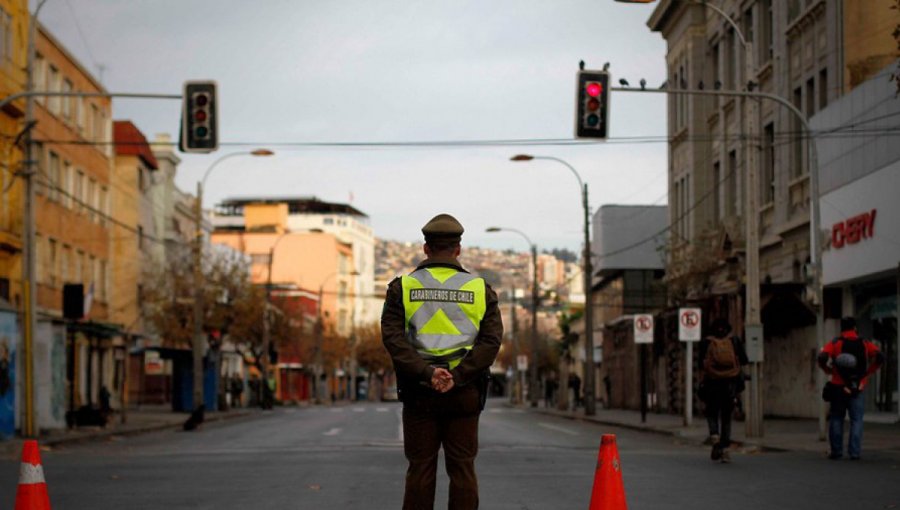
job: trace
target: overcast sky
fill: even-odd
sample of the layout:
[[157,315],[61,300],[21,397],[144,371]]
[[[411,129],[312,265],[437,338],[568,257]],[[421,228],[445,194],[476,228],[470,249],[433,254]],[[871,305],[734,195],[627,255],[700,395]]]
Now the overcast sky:
[[[183,156],[177,184],[191,193],[208,165],[225,153],[263,146],[277,151],[274,158],[234,158],[218,166],[207,181],[205,207],[231,196],[316,196],[326,201],[347,202],[368,214],[377,237],[418,242],[422,224],[441,211],[455,215],[465,226],[464,244],[525,250],[524,240],[511,234],[484,234],[485,227],[496,225],[521,229],[542,248],[580,248],[582,211],[576,178],[562,165],[549,161],[509,162],[516,153],[555,156],[570,162],[589,185],[592,211],[604,204],[665,204],[666,187],[665,100],[663,94],[614,94],[611,107],[611,140],[605,144],[504,146],[343,148],[303,147],[291,144],[315,142],[392,142],[573,139],[576,70],[581,59],[591,70],[608,62],[615,82],[624,77],[634,86],[642,77],[655,89],[665,78],[665,43],[645,26],[653,6],[620,4],[610,0],[361,0],[47,0],[39,19],[91,71],[113,92],[179,93],[186,79],[214,79],[219,83],[221,140],[227,144],[214,154]],[[150,138],[162,131],[178,135],[179,101],[115,100],[114,119],[130,119]],[[652,137],[637,144],[626,139]]]

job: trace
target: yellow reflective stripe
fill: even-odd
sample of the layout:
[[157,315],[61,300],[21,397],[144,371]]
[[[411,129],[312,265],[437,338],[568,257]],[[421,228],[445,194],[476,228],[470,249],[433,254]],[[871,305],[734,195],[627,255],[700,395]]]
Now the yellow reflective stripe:
[[480,328],[480,323],[486,312],[486,290],[485,281],[481,278],[476,278],[462,286],[460,290],[474,291],[475,295],[475,300],[474,304],[460,304],[461,308],[477,328]]
[[405,275],[401,277],[402,293],[403,304],[405,313],[405,331],[409,331],[409,326],[410,320],[415,312],[422,306],[423,302],[410,302],[409,298],[411,289],[425,288],[417,279]]

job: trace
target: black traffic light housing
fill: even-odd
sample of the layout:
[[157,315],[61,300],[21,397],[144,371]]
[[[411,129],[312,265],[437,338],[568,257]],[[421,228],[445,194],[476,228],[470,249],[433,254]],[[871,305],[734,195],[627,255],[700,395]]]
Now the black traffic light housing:
[[608,135],[609,119],[609,96],[610,74],[605,71],[580,70],[577,77],[577,96],[575,128],[577,138],[593,138],[606,139]]
[[189,81],[184,84],[183,94],[182,125],[179,140],[179,147],[181,151],[189,153],[209,153],[218,149],[218,112],[217,87],[215,81]]

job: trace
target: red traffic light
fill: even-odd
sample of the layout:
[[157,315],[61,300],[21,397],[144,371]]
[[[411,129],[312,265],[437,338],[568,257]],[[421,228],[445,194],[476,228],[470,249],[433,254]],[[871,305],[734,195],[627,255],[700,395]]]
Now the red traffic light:
[[591,97],[597,97],[603,92],[603,88],[601,84],[596,82],[591,82],[586,85],[586,90],[587,94]]

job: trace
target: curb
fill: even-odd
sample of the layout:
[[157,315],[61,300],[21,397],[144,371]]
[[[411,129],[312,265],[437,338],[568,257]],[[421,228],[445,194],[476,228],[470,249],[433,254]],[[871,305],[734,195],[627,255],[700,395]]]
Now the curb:
[[[594,417],[590,418],[569,413],[555,411],[550,409],[534,408],[526,408],[542,414],[555,416],[576,421],[616,427],[635,431],[679,438],[700,446],[704,446],[702,441],[691,440],[691,436],[684,434],[681,430],[662,428],[645,425],[618,422],[610,420],[606,420]],[[744,449],[747,452],[759,452],[782,453],[794,451],[790,449],[779,447],[769,446],[759,443],[746,441],[732,440],[731,443],[736,447]],[[516,408],[513,404],[506,403],[505,406]]]
[[[76,436],[39,439],[39,444],[43,446],[52,447],[96,441],[116,436],[126,437],[168,430],[181,430],[184,420],[180,419],[172,422],[158,423],[121,430],[111,429],[101,429],[95,432]],[[254,416],[260,414],[247,409],[247,411],[222,413],[205,419],[204,423],[217,423],[230,420]],[[18,437],[5,442],[0,442],[0,457],[8,455],[17,455],[21,447],[22,438]],[[185,414],[185,419],[189,415]]]

